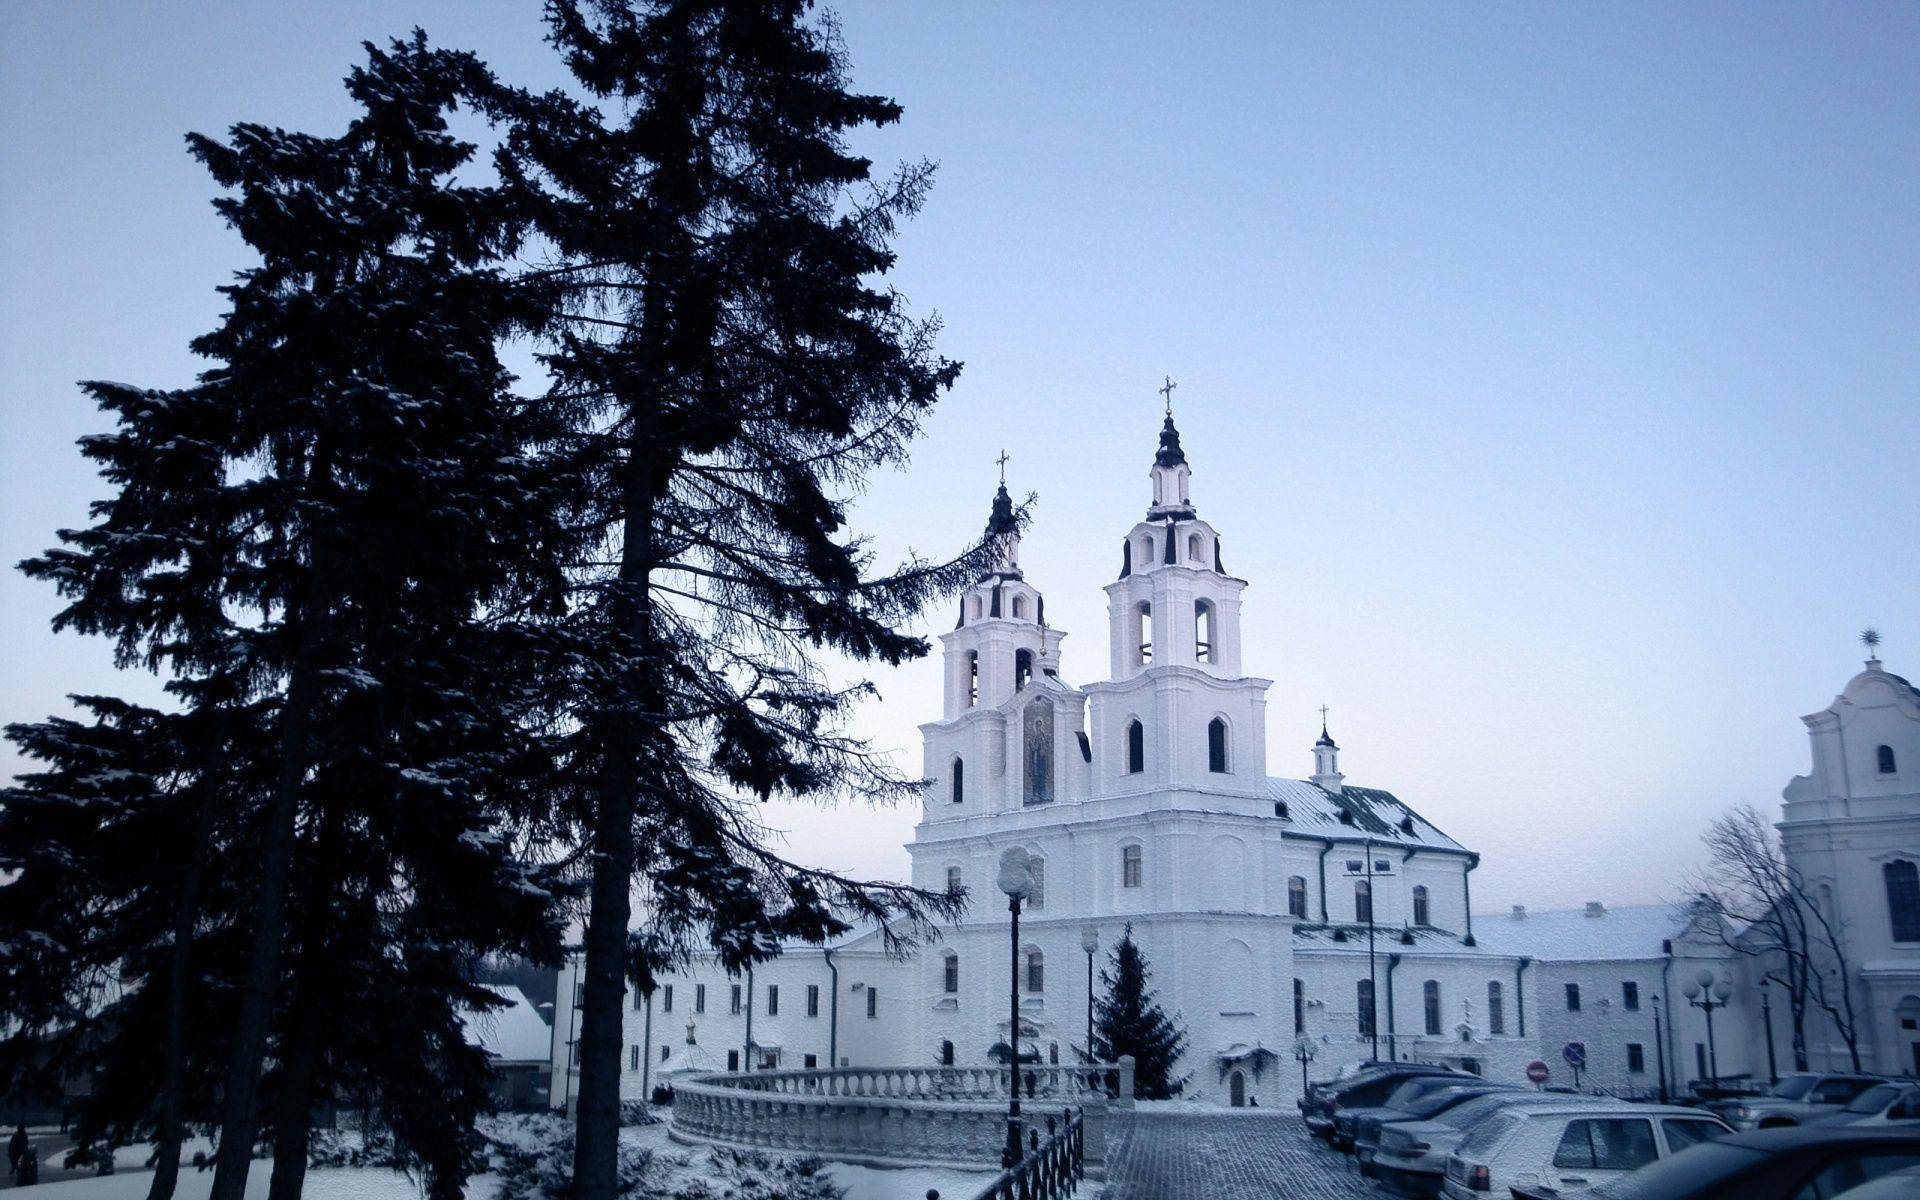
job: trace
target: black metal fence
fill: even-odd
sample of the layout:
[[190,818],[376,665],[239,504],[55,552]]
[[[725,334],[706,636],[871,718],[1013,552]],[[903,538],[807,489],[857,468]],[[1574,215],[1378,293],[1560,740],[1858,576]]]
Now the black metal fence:
[[[1079,1183],[1084,1177],[1084,1132],[1083,1109],[1068,1109],[1060,1117],[1046,1116],[1047,1139],[1041,1142],[1038,1129],[1029,1126],[1029,1147],[1021,1162],[998,1176],[971,1200],[1061,1200],[1073,1196]],[[927,1200],[939,1200],[938,1191],[928,1191]]]

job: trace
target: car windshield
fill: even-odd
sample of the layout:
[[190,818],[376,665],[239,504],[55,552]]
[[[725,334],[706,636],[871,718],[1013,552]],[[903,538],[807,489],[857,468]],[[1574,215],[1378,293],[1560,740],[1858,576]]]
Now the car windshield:
[[1592,1195],[1610,1200],[1662,1200],[1706,1194],[1721,1195],[1719,1191],[1706,1192],[1714,1185],[1729,1179],[1767,1157],[1763,1151],[1716,1142],[1708,1142],[1695,1145],[1593,1188]]
[[1475,1126],[1461,1142],[1458,1152],[1463,1157],[1484,1158],[1491,1149],[1503,1142],[1509,1132],[1524,1118],[1521,1114],[1509,1111],[1501,1111],[1491,1118]]
[[1811,1075],[1794,1075],[1783,1078],[1770,1092],[1771,1096],[1793,1100],[1801,1099],[1812,1088],[1818,1077]]
[[1878,1112],[1893,1100],[1899,1093],[1899,1088],[1891,1084],[1883,1084],[1871,1087],[1854,1098],[1843,1108],[1843,1112],[1857,1114],[1869,1114]]
[[1435,1115],[1461,1103],[1472,1096],[1456,1088],[1443,1088],[1422,1096],[1406,1107],[1410,1114],[1423,1118]]

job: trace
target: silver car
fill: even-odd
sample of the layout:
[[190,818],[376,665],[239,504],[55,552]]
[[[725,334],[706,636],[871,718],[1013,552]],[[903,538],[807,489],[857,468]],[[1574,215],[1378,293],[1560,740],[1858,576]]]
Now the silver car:
[[1810,1117],[1834,1111],[1848,1103],[1861,1093],[1886,1081],[1878,1077],[1847,1073],[1798,1073],[1785,1076],[1766,1094],[1712,1103],[1706,1107],[1740,1131],[1798,1125]]

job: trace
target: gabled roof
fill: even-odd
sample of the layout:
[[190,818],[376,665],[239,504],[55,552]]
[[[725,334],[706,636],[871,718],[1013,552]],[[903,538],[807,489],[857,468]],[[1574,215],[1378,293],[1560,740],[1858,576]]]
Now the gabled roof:
[[1674,904],[1606,908],[1595,916],[1582,909],[1528,913],[1520,918],[1504,914],[1477,914],[1474,930],[1479,947],[1489,952],[1546,961],[1580,960],[1609,961],[1661,958],[1665,941],[1683,937],[1692,922],[1687,910]]
[[1380,789],[1343,786],[1337,795],[1309,781],[1273,778],[1266,780],[1269,797],[1288,806],[1288,816],[1300,834],[1357,841],[1363,839],[1410,848],[1441,849],[1467,854],[1466,848],[1457,843],[1391,793]]
[[490,1058],[503,1062],[548,1061],[551,1051],[551,1031],[524,993],[517,986],[502,989],[508,1005],[482,1013],[469,1011],[463,1017],[467,1041],[483,1049]]

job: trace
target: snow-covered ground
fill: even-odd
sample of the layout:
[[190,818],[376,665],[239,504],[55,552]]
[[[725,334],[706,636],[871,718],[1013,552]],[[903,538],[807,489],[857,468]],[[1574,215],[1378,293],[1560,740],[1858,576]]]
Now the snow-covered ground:
[[[970,1200],[994,1176],[992,1171],[973,1173],[941,1168],[907,1168],[887,1170],[831,1162],[829,1172],[837,1185],[847,1190],[847,1200],[923,1200],[929,1189],[937,1189],[943,1200]],[[312,1168],[307,1174],[302,1200],[420,1200],[422,1192],[414,1180],[402,1172],[381,1168]],[[42,1184],[33,1189],[33,1200],[145,1200],[152,1174],[142,1168],[150,1151],[147,1146],[123,1147],[116,1154],[117,1175]],[[661,1156],[687,1161],[686,1173],[700,1175],[705,1151],[671,1142],[665,1123],[622,1130],[622,1144],[650,1149]],[[210,1144],[200,1139],[187,1146],[175,1200],[207,1200],[213,1177],[212,1170],[196,1171],[190,1161],[195,1149],[211,1152]],[[266,1200],[272,1163],[258,1159],[248,1174],[247,1200]],[[493,1200],[498,1190],[498,1178],[482,1174],[469,1181],[466,1200]]]

